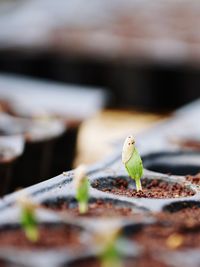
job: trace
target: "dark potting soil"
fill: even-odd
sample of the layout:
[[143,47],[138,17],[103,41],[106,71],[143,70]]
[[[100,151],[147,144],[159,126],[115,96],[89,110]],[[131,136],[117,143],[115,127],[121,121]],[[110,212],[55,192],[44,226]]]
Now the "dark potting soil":
[[[129,258],[130,259],[124,259],[122,262],[122,267],[131,267],[135,266],[140,267],[167,267],[167,265],[162,262],[156,260],[149,256],[141,257],[137,259],[133,259]],[[98,259],[94,258],[87,258],[85,259],[81,259],[73,262],[68,265],[70,267],[102,267],[101,263]]]
[[70,205],[70,201],[69,203],[66,199],[58,199],[58,200],[53,202],[53,201],[42,204],[46,207],[54,210],[55,211],[59,211],[66,212],[74,216],[78,216],[97,217],[103,217],[103,216],[107,217],[111,217],[124,216],[126,217],[133,216],[138,218],[143,216],[141,214],[129,207],[123,206],[118,205],[109,201],[109,202],[105,200],[101,199],[94,200],[96,201],[89,204],[87,213],[83,214],[80,214],[77,205]]
[[0,260],[0,267],[9,267],[11,266],[4,261],[5,260]]
[[[118,195],[124,195],[128,197],[145,198],[156,198],[160,199],[165,198],[175,198],[191,196],[195,194],[196,193],[192,190],[178,183],[169,183],[169,182],[156,179],[151,180],[147,179],[146,178],[142,179],[142,191],[138,191],[138,192],[134,189],[128,187],[129,185],[128,181],[122,178],[117,178],[112,180],[111,184],[112,188],[102,187],[101,186],[101,190],[105,192],[109,192]],[[98,185],[99,181],[97,181],[92,185],[97,188],[99,187]]]
[[129,238],[137,242],[144,247],[146,251],[150,252],[162,250],[164,251],[169,250],[169,251],[174,250],[188,249],[199,248],[200,246],[200,227],[187,228],[174,225],[167,225],[155,224],[153,225],[149,225],[145,226],[139,231],[137,233],[129,234]]
[[198,174],[191,176],[193,175],[190,175],[186,176],[186,180],[191,182],[192,183],[197,184],[195,185],[200,185],[200,173],[196,173]]
[[184,208],[175,212],[162,212],[155,214],[155,217],[160,221],[170,223],[176,225],[181,225],[187,228],[191,228],[193,227],[200,226],[200,206],[190,206],[192,207]]
[[1,229],[0,232],[0,248],[3,247],[13,247],[25,249],[41,249],[39,248],[48,249],[63,247],[74,248],[81,246],[79,235],[80,234],[79,230],[72,227],[66,225],[66,226],[56,225],[58,226],[39,226],[39,240],[36,242],[30,242],[26,237],[23,230],[19,228],[9,228]]

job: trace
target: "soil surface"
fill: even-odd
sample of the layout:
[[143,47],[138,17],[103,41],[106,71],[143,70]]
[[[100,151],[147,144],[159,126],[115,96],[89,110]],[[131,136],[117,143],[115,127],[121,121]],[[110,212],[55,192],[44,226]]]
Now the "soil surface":
[[200,206],[192,206],[190,207],[184,208],[174,212],[162,212],[155,214],[155,216],[159,221],[168,222],[175,225],[181,225],[187,228],[191,228],[193,227],[200,226]]
[[0,261],[0,267],[10,267],[10,265],[8,265],[5,261],[1,260]]
[[[136,259],[126,259],[123,261],[122,262],[122,267],[131,267],[135,266],[140,267],[167,267],[167,265],[162,262],[160,262],[156,260],[151,257],[147,256],[148,257],[144,257]],[[84,259],[78,260],[73,262],[68,265],[70,267],[102,267],[102,266],[99,260],[94,258],[87,258],[89,259]]]
[[192,190],[178,183],[169,183],[169,182],[156,179],[150,180],[146,178],[142,179],[142,191],[136,191],[135,189],[129,188],[129,184],[128,181],[122,178],[115,178],[117,179],[112,179],[110,188],[106,187],[106,185],[104,186],[99,186],[100,182],[100,180],[95,181],[95,183],[93,183],[93,187],[97,188],[105,192],[108,192],[119,195],[124,195],[128,197],[145,198],[156,198],[160,199],[165,198],[175,198],[191,196],[195,194],[196,193]]
[[200,173],[197,173],[197,174],[193,176],[191,175],[186,176],[186,180],[191,182],[192,183],[197,184],[195,185],[200,185]]
[[9,228],[3,229],[0,230],[0,248],[3,247],[13,247],[25,249],[38,249],[42,248],[45,249],[49,249],[62,247],[75,248],[80,246],[81,245],[79,237],[80,233],[81,232],[77,229],[66,225],[66,226],[56,225],[58,226],[51,226],[47,225],[49,226],[39,226],[39,240],[36,242],[30,242],[26,237],[22,229],[18,228],[14,228],[10,229]]
[[180,140],[180,142],[178,142],[181,147],[190,149],[197,150],[199,151],[200,149],[200,141],[189,139],[184,139],[186,140]]
[[145,226],[138,232],[131,235],[129,233],[129,238],[137,242],[144,247],[146,251],[151,252],[161,250],[165,251],[168,250],[172,250],[191,249],[200,247],[200,227],[185,228],[184,226],[182,227],[175,225],[167,225],[156,224],[152,225]]
[[59,200],[52,202],[54,201],[47,202],[43,204],[46,207],[54,210],[55,211],[65,211],[74,216],[99,217],[103,217],[101,216],[108,217],[114,217],[123,216],[127,217],[132,216],[139,218],[143,216],[141,214],[129,207],[126,207],[126,204],[123,206],[116,203],[116,204],[110,201],[108,201],[101,199],[97,199],[95,202],[89,203],[88,209],[87,213],[83,214],[80,214],[77,205],[70,205],[70,201],[68,201],[65,199],[57,199]]

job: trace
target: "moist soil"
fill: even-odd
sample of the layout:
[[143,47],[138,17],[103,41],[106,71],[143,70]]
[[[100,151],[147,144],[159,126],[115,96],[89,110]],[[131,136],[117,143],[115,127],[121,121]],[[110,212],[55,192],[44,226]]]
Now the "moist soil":
[[[156,198],[160,199],[165,198],[175,198],[191,196],[195,194],[196,193],[192,190],[178,183],[170,183],[166,181],[155,179],[150,180],[146,178],[142,179],[142,191],[138,191],[138,192],[134,189],[128,187],[129,185],[128,181],[122,178],[116,178],[118,179],[113,179],[111,182],[111,188],[101,187],[101,190],[105,192],[109,192],[118,195],[124,195],[128,197],[145,198]],[[98,188],[99,188],[99,180],[94,183],[93,182],[93,187]]]
[[195,227],[200,226],[200,206],[190,206],[192,207],[183,208],[177,211],[171,212],[162,212],[155,214],[155,216],[159,221],[168,223],[179,226],[183,226],[186,228],[191,228]]
[[[149,256],[144,256],[146,257],[141,257],[137,259],[126,259],[123,261],[122,262],[122,267],[131,267],[135,266],[140,267],[169,267],[164,263],[156,260]],[[101,263],[98,259],[94,258],[87,258],[89,259],[84,259],[78,260],[73,262],[68,265],[70,267],[102,267]]]
[[0,230],[0,248],[4,247],[14,247],[18,249],[22,248],[23,249],[53,249],[61,247],[74,248],[81,246],[79,237],[80,235],[80,230],[66,225],[60,226],[62,225],[52,226],[39,226],[39,240],[35,242],[30,242],[26,237],[23,230],[19,228],[4,228]]
[[129,233],[129,238],[143,246],[147,252],[159,251],[167,251],[187,249],[200,248],[200,227],[185,228],[183,225],[182,227],[175,225],[164,225],[157,223],[158,224],[148,225],[144,226],[140,231],[131,235]]
[[58,199],[57,201],[53,201],[42,204],[46,207],[51,209],[55,211],[66,212],[74,216],[99,217],[117,217],[119,216],[139,218],[142,217],[142,214],[138,213],[131,208],[125,206],[126,204],[123,206],[116,204],[112,202],[101,199],[99,199],[94,202],[88,204],[88,211],[84,214],[80,214],[78,208],[78,206],[76,205],[71,206],[69,202],[65,199]]
[[200,173],[195,174],[197,175],[190,175],[186,176],[186,180],[194,184],[199,185],[200,185]]
[[10,267],[10,265],[5,262],[7,261],[1,260],[0,261],[0,267]]

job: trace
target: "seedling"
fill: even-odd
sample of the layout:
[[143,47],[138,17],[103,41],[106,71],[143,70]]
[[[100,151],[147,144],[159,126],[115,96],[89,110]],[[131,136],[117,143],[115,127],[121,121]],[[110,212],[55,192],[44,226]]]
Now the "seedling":
[[142,176],[143,172],[143,166],[141,158],[135,146],[135,141],[133,137],[134,136],[128,136],[125,141],[124,144],[122,154],[122,161],[130,177],[135,180],[136,184],[136,187],[137,191],[142,190],[141,182],[140,180]]
[[117,229],[113,228],[115,229],[110,229],[107,231],[105,231],[98,236],[98,240],[97,241],[102,243],[100,243],[103,248],[101,254],[100,252],[99,258],[101,263],[101,267],[122,267],[121,255],[120,255],[118,243],[119,239],[119,229]]
[[167,238],[166,243],[168,247],[172,249],[176,249],[182,245],[184,241],[184,239],[183,235],[177,233],[173,233],[175,234],[172,234]]
[[36,208],[37,206],[25,195],[21,195],[18,199],[17,201],[19,206],[20,206],[21,211],[20,218],[20,222],[21,226],[25,233],[26,237],[29,241],[34,242],[38,241],[39,235],[39,233],[37,225],[37,219],[35,213]]
[[83,214],[87,212],[88,210],[89,191],[89,183],[88,179],[86,175],[86,169],[84,165],[80,165],[75,171],[74,180],[74,184],[76,191],[76,199],[78,202],[79,210],[80,214]]

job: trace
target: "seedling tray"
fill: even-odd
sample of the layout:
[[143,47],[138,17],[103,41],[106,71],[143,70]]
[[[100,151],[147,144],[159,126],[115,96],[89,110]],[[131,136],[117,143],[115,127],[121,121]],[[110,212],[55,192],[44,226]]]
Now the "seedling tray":
[[[80,216],[77,211],[77,204],[75,198],[75,193],[72,181],[73,177],[73,171],[67,172],[24,190],[31,195],[34,201],[41,205],[37,212],[41,227],[46,226],[46,232],[50,229],[48,225],[64,226],[75,231],[79,241],[75,250],[73,246],[67,245],[34,248],[28,246],[20,247],[20,243],[11,249],[0,244],[0,257],[3,266],[41,266],[56,266],[60,267],[67,266],[100,266],[96,258],[100,249],[99,245],[93,242],[94,236],[114,227],[121,227],[125,243],[121,245],[120,251],[124,259],[124,266],[158,266],[163,267],[172,266],[200,266],[200,246],[198,241],[200,237],[200,177],[194,176],[200,169],[200,154],[198,148],[200,132],[198,121],[200,114],[200,102],[198,101],[176,112],[172,118],[159,124],[155,127],[137,137],[138,149],[143,159],[145,169],[142,181],[144,191],[136,194],[134,181],[129,178],[121,162],[121,149],[123,140],[115,141],[115,153],[109,158],[88,168],[87,172],[90,182],[90,197],[88,214]],[[18,227],[19,210],[15,203],[20,191],[3,197],[0,203],[1,224],[0,235],[8,228]]]

